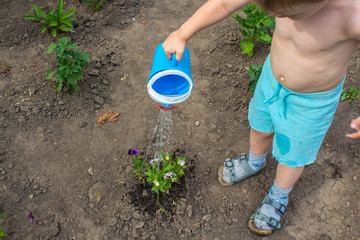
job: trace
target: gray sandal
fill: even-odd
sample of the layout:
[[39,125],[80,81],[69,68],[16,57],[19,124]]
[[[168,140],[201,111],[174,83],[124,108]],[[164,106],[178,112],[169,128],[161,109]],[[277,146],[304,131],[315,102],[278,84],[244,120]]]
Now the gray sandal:
[[[247,161],[248,159],[247,155],[244,153],[240,155],[242,156],[232,159],[226,159],[224,163],[219,167],[218,174],[218,179],[221,185],[225,186],[229,186],[239,182],[257,173],[259,171],[255,171],[249,166]],[[245,175],[241,177],[236,176],[235,169],[234,170],[236,160],[239,164],[239,165],[243,167]],[[230,175],[230,183],[223,181],[223,171],[225,167],[229,171]],[[261,168],[265,167],[265,163]]]
[[[284,215],[286,211],[286,205],[281,204],[273,200],[268,196],[270,195],[266,195],[260,206],[250,218],[249,222],[248,223],[249,229],[254,233],[260,235],[268,235],[270,234],[281,227],[280,221],[281,219]],[[280,219],[279,221],[271,217],[269,217],[260,212],[261,207],[265,204],[267,204],[275,208],[275,212],[279,217],[280,215]],[[270,229],[266,229],[258,228],[255,224],[254,219],[258,219],[267,223],[268,227],[272,229],[268,230]]]

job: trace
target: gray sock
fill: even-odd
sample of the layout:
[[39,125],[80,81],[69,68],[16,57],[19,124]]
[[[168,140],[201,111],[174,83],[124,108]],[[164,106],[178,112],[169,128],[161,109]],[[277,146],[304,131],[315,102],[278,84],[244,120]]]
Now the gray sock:
[[[288,189],[284,189],[277,185],[276,180],[275,178],[273,185],[270,190],[268,194],[270,198],[277,202],[286,206],[287,206],[288,202],[288,196],[290,192],[292,189],[292,187]],[[275,208],[267,204],[265,204],[260,208],[260,212],[269,217],[271,217],[275,219],[280,222],[281,217],[276,213],[275,212]],[[259,228],[266,229],[270,230],[271,229],[267,224],[267,223],[263,221],[258,219],[254,219],[254,221],[255,225]]]
[[[255,171],[258,171],[265,162],[267,153],[260,155],[256,155],[251,152],[251,150],[249,150],[248,161],[249,166]],[[237,176],[241,177],[245,175],[245,172],[243,167],[241,166],[243,165],[239,165],[238,161],[235,161],[234,168],[236,176]],[[229,183],[230,181],[230,175],[229,171],[225,168],[224,167],[223,174],[223,181]],[[257,166],[259,167],[257,168],[255,167],[253,168],[250,163],[251,161]]]

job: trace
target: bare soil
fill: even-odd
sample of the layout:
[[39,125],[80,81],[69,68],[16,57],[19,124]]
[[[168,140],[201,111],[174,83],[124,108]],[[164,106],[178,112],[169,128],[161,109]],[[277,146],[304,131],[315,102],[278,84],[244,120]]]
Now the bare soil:
[[[226,158],[238,156],[249,148],[247,110],[252,94],[247,91],[249,80],[246,68],[252,64],[262,64],[269,51],[269,46],[257,45],[252,58],[242,54],[238,43],[241,38],[236,20],[230,18],[195,35],[189,43],[193,77],[195,85],[192,95],[172,112],[174,128],[172,149],[179,155],[187,157],[188,167],[184,179],[167,195],[161,195],[161,201],[167,203],[167,213],[161,213],[147,189],[140,187],[130,174],[133,160],[126,154],[129,147],[136,147],[143,155],[151,142],[154,128],[157,124],[159,110],[148,96],[146,86],[155,47],[172,31],[178,28],[204,1],[179,0],[175,1],[156,0],[108,0],[101,11],[92,16],[89,6],[75,0],[65,1],[65,10],[76,9],[75,17],[78,19],[72,32],[59,34],[75,42],[81,49],[93,58],[85,73],[85,79],[80,82],[81,91],[78,96],[55,92],[55,80],[45,80],[45,70],[55,67],[54,54],[46,54],[46,48],[54,39],[49,32],[40,33],[41,24],[24,19],[25,14],[33,13],[32,3],[48,11],[58,5],[56,0],[27,0],[21,1],[1,0],[0,17],[0,65],[10,64],[10,70],[0,74],[0,212],[7,216],[0,221],[9,239],[233,239],[258,239],[247,228],[247,220],[260,204],[273,182],[277,161],[269,157],[267,166],[262,172],[240,184],[230,187],[222,187],[217,180],[217,169]],[[289,206],[280,230],[263,239],[360,239],[360,193],[360,141],[345,139],[344,134],[351,131],[348,125],[360,112],[359,99],[352,103],[340,102],[336,115],[315,163],[307,167],[291,194]],[[360,54],[358,50],[351,59],[345,87],[359,87]],[[118,121],[102,125],[97,122],[97,115],[113,110],[120,113]],[[29,222],[30,211],[39,224]]]

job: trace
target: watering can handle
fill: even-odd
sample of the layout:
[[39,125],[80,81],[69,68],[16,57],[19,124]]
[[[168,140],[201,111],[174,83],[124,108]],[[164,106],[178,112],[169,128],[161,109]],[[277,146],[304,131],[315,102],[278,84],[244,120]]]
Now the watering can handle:
[[173,53],[172,55],[171,62],[171,66],[174,67],[175,67],[177,61],[176,58],[176,54]]

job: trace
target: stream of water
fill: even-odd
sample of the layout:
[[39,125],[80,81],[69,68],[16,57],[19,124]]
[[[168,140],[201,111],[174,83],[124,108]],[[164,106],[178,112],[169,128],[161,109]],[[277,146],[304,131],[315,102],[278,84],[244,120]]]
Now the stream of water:
[[161,153],[164,153],[171,152],[173,126],[172,117],[172,111],[170,110],[166,110],[160,109],[158,120],[157,124],[154,129],[151,142],[148,145],[146,153],[146,158],[150,160],[152,159],[156,160],[160,159]]

